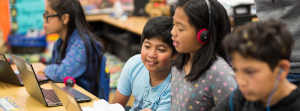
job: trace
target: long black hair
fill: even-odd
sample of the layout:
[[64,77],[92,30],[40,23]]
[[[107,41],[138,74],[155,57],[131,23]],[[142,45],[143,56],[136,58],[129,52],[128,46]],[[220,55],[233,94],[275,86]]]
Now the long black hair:
[[[77,29],[82,40],[83,41],[86,52],[87,61],[87,65],[86,69],[87,73],[91,75],[85,77],[90,81],[89,85],[90,87],[91,93],[97,96],[101,96],[99,95],[98,94],[98,89],[99,85],[102,90],[103,95],[104,93],[103,88],[101,88],[99,79],[100,75],[101,64],[103,55],[105,51],[105,44],[97,37],[90,32],[88,28],[89,28],[86,20],[84,12],[80,3],[78,0],[48,0],[50,7],[60,15],[60,19],[63,14],[68,14],[69,16],[69,21],[67,24],[67,32],[66,41],[68,41],[71,35],[74,31],[76,29]],[[61,55],[61,60],[66,57],[65,56],[66,51],[67,47],[66,43],[63,47]],[[102,45],[101,47],[99,43],[103,44]]]
[[[206,70],[211,66],[216,59],[216,55],[223,57],[227,63],[226,55],[221,43],[225,35],[231,32],[231,28],[229,19],[226,11],[222,5],[216,0],[209,0],[210,2],[212,24],[210,27],[210,38],[209,42],[204,45],[199,49],[196,52],[193,58],[192,69],[191,67],[191,72],[187,75],[185,77],[188,81],[192,81],[197,79]],[[184,11],[187,15],[189,19],[189,23],[197,29],[198,31],[203,28],[208,28],[209,18],[208,6],[207,5],[205,1],[206,0],[180,0],[176,3],[177,7],[182,7]],[[182,70],[183,66],[187,63],[190,58],[190,54],[188,53],[181,53],[178,57],[176,63],[176,68],[180,70]]]

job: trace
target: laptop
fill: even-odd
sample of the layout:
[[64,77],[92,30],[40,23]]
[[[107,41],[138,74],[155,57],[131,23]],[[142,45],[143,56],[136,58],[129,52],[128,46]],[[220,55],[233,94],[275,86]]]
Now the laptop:
[[[52,89],[44,90],[46,89],[41,89],[37,81],[36,75],[32,66],[29,62],[25,61],[14,55],[13,54],[13,58],[15,62],[17,67],[20,72],[21,77],[24,83],[24,85],[28,93],[40,102],[44,104],[46,106],[53,106],[62,105],[56,95]],[[64,87],[63,89],[69,92],[74,95],[75,95],[75,97],[78,102],[88,102],[92,100],[93,99],[89,97],[72,88],[73,87]],[[58,104],[59,102],[60,104]],[[29,85],[26,85],[27,84]]]
[[53,83],[54,82],[49,81],[50,84],[60,100],[67,111],[82,111],[81,108],[72,94],[67,91],[63,89],[62,89]]
[[16,85],[21,86],[23,86],[23,83],[21,79],[19,74],[15,74],[13,70],[7,60],[4,54],[0,54],[0,81]]
[[44,105],[48,107],[59,106],[63,105],[62,104],[57,96],[53,90],[49,90],[41,89],[38,83],[37,78],[33,69],[32,65],[28,62],[25,61],[14,55],[13,54],[13,58],[16,65],[19,71],[21,78],[22,79],[26,90],[28,94]]
[[[24,85],[19,73],[14,72],[6,58],[4,54],[0,54],[0,81],[1,81],[12,84],[20,86],[24,86]],[[38,81],[40,82],[44,82],[50,80],[50,79],[43,75],[38,74],[40,75],[36,76],[38,77]]]

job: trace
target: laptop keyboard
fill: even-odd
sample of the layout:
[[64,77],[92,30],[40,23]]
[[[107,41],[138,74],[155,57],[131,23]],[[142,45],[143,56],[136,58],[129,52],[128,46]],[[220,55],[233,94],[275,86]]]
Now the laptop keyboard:
[[46,102],[48,102],[47,100],[49,100],[49,102],[55,103],[61,102],[60,101],[55,92],[53,91],[55,90],[42,90],[44,96],[46,100]]

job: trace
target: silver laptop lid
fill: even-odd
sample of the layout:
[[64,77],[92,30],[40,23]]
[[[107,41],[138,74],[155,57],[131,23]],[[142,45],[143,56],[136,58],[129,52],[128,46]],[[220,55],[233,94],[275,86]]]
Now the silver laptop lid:
[[53,89],[60,100],[67,111],[82,111],[79,105],[72,94],[62,89],[50,81],[49,83],[50,83]]
[[39,85],[33,69],[31,64],[30,63],[25,61],[14,55],[13,54],[13,58],[16,65],[19,71],[20,75],[25,87],[28,94],[29,94],[41,103],[47,106],[47,104],[45,100],[44,95],[43,96],[42,91]]

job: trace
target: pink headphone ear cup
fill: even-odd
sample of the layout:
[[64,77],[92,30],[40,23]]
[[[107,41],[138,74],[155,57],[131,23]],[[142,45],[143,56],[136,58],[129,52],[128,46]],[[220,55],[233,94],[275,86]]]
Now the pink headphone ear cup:
[[206,42],[201,41],[201,36],[202,32],[207,31],[207,28],[203,28],[198,32],[197,37],[198,41],[202,44],[206,44]]
[[76,82],[74,78],[68,76],[64,78],[63,81],[65,85],[66,86],[67,86],[66,82],[68,79],[72,79],[74,82],[75,85],[76,83]]

